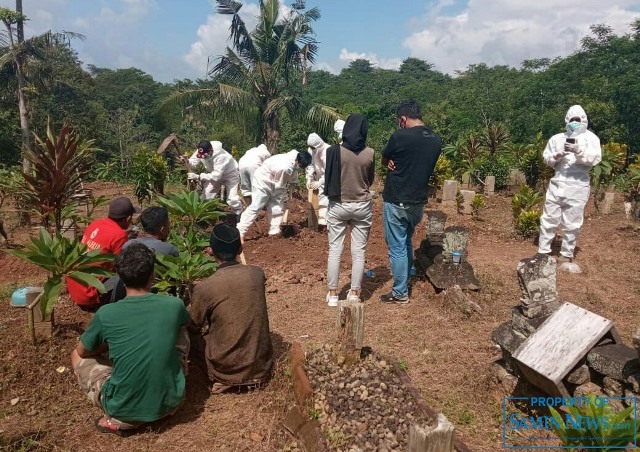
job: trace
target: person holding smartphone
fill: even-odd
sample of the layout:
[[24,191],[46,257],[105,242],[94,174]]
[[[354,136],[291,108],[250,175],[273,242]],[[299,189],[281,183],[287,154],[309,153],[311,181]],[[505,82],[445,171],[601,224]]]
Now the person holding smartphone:
[[588,130],[588,120],[584,109],[578,104],[569,108],[565,117],[566,132],[554,135],[550,138],[543,153],[544,163],[555,168],[555,173],[550,182],[546,193],[544,209],[540,222],[539,246],[538,253],[550,254],[553,240],[559,227],[563,230],[563,238],[558,263],[572,262],[579,232],[583,222],[584,209],[590,193],[590,169],[601,161],[601,147],[599,137]]

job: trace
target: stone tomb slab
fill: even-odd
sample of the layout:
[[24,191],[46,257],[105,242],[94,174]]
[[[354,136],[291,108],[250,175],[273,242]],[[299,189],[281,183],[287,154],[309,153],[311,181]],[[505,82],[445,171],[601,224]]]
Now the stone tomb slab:
[[556,311],[514,352],[513,357],[521,371],[532,384],[552,395],[570,397],[569,392],[562,381],[599,341],[607,335],[615,342],[619,339],[616,333],[612,334],[613,322],[605,318],[570,303],[565,303]]

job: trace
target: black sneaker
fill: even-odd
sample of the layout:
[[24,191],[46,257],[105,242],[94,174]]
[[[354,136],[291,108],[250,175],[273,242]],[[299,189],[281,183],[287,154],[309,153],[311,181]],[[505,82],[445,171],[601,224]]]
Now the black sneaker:
[[393,304],[408,304],[409,300],[408,296],[402,297],[400,298],[395,296],[391,293],[387,294],[384,294],[380,296],[380,301],[384,303]]

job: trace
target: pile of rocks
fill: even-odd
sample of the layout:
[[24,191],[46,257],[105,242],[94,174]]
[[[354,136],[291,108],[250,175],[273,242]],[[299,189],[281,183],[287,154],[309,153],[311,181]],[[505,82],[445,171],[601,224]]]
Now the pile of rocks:
[[329,345],[324,346],[308,355],[305,368],[314,392],[314,406],[309,414],[319,419],[328,445],[331,449],[340,451],[391,450],[406,450],[408,442],[410,427],[414,424],[426,426],[436,422],[422,411],[410,393],[401,382],[389,362],[379,356],[372,354],[352,365],[347,365],[343,357]]

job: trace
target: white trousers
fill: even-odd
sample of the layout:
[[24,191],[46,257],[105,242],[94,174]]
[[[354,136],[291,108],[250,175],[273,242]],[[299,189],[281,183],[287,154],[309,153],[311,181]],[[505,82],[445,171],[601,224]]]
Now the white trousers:
[[241,196],[246,197],[252,196],[252,176],[255,172],[261,165],[247,165],[239,168],[240,186],[240,192]]
[[242,205],[239,198],[238,189],[239,178],[237,173],[233,172],[226,175],[221,179],[217,181],[211,181],[203,180],[202,182],[203,188],[201,198],[204,199],[213,199],[218,196],[223,185],[227,191],[227,203],[234,213],[238,215],[242,212]]
[[547,191],[543,213],[540,220],[539,253],[550,253],[553,240],[559,226],[563,231],[563,239],[560,254],[569,258],[573,258],[576,244],[583,221],[584,213],[584,208],[589,197],[590,190],[588,186],[575,185],[551,180]]
[[276,235],[280,234],[280,228],[283,218],[283,214],[287,204],[287,194],[286,190],[277,191],[275,192],[271,189],[263,186],[254,184],[252,188],[251,196],[252,202],[243,212],[237,225],[240,235],[244,236],[251,225],[256,219],[260,211],[266,207],[267,215],[267,219],[270,225],[269,231],[269,235]]

